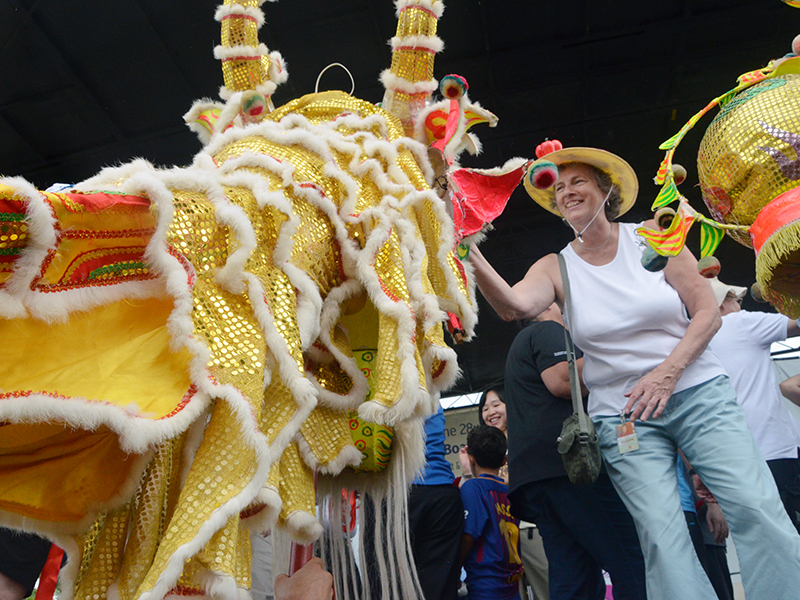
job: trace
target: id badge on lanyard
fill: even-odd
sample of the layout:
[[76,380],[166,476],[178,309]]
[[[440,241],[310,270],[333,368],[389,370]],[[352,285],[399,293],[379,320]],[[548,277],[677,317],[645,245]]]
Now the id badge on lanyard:
[[634,422],[628,420],[623,412],[620,413],[621,424],[616,425],[616,435],[619,452],[623,454],[634,451],[639,449],[639,444]]

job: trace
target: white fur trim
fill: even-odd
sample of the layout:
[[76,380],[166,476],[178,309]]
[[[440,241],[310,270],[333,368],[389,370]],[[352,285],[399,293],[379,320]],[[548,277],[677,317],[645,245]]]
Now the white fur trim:
[[271,60],[268,74],[271,81],[278,85],[285,82],[288,78],[288,66],[285,60],[278,51],[271,51],[269,54]]
[[229,600],[234,600],[238,598],[238,587],[235,580],[231,575],[207,570],[203,569],[199,574],[199,580],[207,595],[206,598],[217,598]]
[[394,90],[403,92],[408,94],[431,93],[438,89],[439,83],[436,79],[416,82],[411,82],[399,76],[394,74],[389,69],[385,69],[380,76],[380,81],[387,90]]
[[471,155],[475,156],[479,155],[482,151],[482,145],[478,137],[474,134],[470,133],[466,133],[462,139],[462,143],[459,149],[463,149],[467,151]]
[[[311,373],[305,374],[317,386],[320,403],[343,410],[356,410],[366,397],[369,391],[369,384],[353,358],[342,353],[330,339],[330,331],[338,322],[341,315],[341,306],[348,298],[365,291],[359,282],[353,278],[344,282],[342,286],[333,289],[326,298],[320,320],[320,331],[319,342],[350,378],[353,384],[351,390],[345,395],[336,394],[325,389],[318,384]],[[314,357],[320,362],[324,362],[324,358],[318,355]],[[316,353],[310,352],[313,357]]]
[[197,392],[193,394],[187,405],[177,414],[167,419],[154,420],[140,414],[138,408],[134,405],[124,408],[84,398],[71,398],[57,397],[45,394],[31,394],[31,396],[7,398],[0,403],[0,419],[13,423],[42,423],[55,422],[90,431],[104,425],[119,435],[120,448],[127,453],[141,454],[153,446],[183,433],[204,410],[210,399],[206,393]]
[[507,160],[502,166],[486,169],[471,169],[472,171],[486,175],[497,176],[506,174],[522,166],[531,159],[520,157],[515,157]]
[[230,5],[222,4],[217,7],[214,17],[216,21],[221,22],[223,18],[229,15],[245,15],[256,20],[258,29],[265,24],[265,17],[263,12],[257,8],[248,6],[246,7],[239,4],[234,4]]
[[219,60],[234,59],[240,57],[256,57],[269,55],[269,50],[265,44],[261,43],[255,47],[242,45],[228,46],[223,46],[219,45],[214,48],[214,57]]
[[444,42],[437,36],[412,35],[405,37],[392,37],[389,42],[394,52],[400,48],[423,49],[432,51],[436,54],[444,50]]
[[[276,83],[268,80],[263,83],[256,86],[256,91],[268,98],[272,95],[277,87]],[[219,89],[219,96],[224,100],[229,100],[237,92],[228,90],[223,84]]]
[[23,317],[26,313],[25,304],[29,302],[33,294],[29,287],[39,273],[40,267],[49,252],[57,247],[58,235],[55,229],[56,221],[52,209],[42,193],[36,190],[30,183],[19,177],[0,179],[0,183],[15,189],[15,197],[19,197],[26,202],[25,208],[29,239],[28,243],[15,263],[14,271],[5,284],[5,289],[0,291],[0,317],[11,318]]
[[263,534],[271,530],[277,521],[282,505],[282,501],[276,489],[270,486],[265,485],[253,501],[254,504],[263,506],[263,509],[253,515],[242,520],[242,524],[246,526],[249,531]]
[[352,444],[344,447],[337,456],[327,463],[320,462],[303,436],[302,428],[295,439],[301,456],[308,467],[322,474],[336,475],[348,466],[355,466],[359,465],[362,459],[361,452]]
[[218,125],[214,124],[211,132],[205,127],[197,122],[202,112],[217,108],[221,113],[224,109],[224,105],[205,98],[194,102],[190,110],[185,113],[183,117],[184,121],[187,125],[198,137],[203,145],[208,144]]
[[286,526],[290,535],[296,542],[304,545],[313,543],[319,538],[322,533],[322,527],[314,516],[302,511],[293,511],[286,519]]
[[241,104],[243,93],[242,91],[229,93],[226,98],[226,102],[214,127],[215,133],[224,131],[229,125],[233,123],[241,108]]
[[433,12],[437,18],[441,18],[442,15],[445,9],[444,3],[440,0],[395,0],[396,13],[398,17],[403,9],[410,6],[419,6]]
[[210,193],[206,196],[214,205],[216,218],[220,223],[229,227],[234,232],[239,243],[239,247],[227,257],[225,265],[215,273],[215,280],[233,294],[239,295],[245,291],[245,283],[243,275],[245,265],[256,248],[256,237],[252,225],[243,209],[230,203],[225,196],[221,188],[216,195]]
[[[458,365],[458,357],[456,353],[452,348],[430,345],[423,355],[423,363],[428,374],[431,373],[434,359],[437,359],[446,365],[444,368],[434,380],[429,383],[429,387],[433,392],[430,397],[437,403],[438,399],[440,393],[450,388],[456,381],[460,375],[461,371]],[[431,413],[435,412],[436,406],[432,406]]]
[[[262,94],[266,98],[270,98],[274,93],[278,85],[281,81],[277,82],[273,81],[265,81],[265,82],[256,86],[256,91]],[[285,81],[288,77],[288,72],[284,71],[285,75],[282,81]]]

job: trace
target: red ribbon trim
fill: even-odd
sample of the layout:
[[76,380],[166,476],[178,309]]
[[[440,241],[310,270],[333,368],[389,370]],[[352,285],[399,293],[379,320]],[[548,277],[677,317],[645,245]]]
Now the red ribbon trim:
[[40,575],[38,587],[35,596],[35,600],[52,600],[57,585],[58,577],[64,554],[64,550],[52,543],[47,559]]

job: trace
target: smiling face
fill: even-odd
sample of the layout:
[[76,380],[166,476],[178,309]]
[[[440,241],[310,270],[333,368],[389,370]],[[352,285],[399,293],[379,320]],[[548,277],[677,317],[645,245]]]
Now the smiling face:
[[583,217],[591,218],[597,210],[600,204],[605,198],[606,194],[602,191],[597,182],[591,166],[581,163],[570,163],[559,168],[559,175],[554,187],[556,207],[562,215],[571,222],[578,221]]
[[499,397],[497,393],[493,391],[489,391],[487,395],[485,404],[482,408],[481,415],[485,424],[495,427],[506,433],[507,425],[506,405]]

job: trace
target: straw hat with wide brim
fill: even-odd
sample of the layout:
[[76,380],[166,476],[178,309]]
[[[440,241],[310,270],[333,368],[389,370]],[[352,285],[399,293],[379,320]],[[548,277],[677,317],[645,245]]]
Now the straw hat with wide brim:
[[557,167],[570,162],[584,163],[597,167],[610,175],[613,183],[619,189],[621,202],[619,211],[619,215],[626,213],[634,205],[638,191],[638,179],[633,169],[625,160],[610,152],[600,149],[585,147],[571,147],[554,151],[543,156],[530,164],[523,179],[525,188],[533,200],[550,212],[558,216],[562,216],[554,204],[554,188],[540,189],[533,184],[531,177],[536,166],[548,162],[554,163]]

